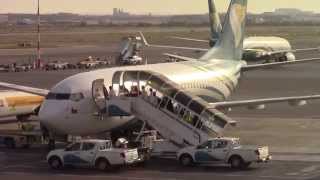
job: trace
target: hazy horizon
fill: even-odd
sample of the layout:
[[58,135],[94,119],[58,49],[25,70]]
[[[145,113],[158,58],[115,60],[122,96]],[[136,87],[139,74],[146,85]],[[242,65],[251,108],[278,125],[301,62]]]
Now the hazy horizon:
[[[111,14],[114,7],[115,8],[123,8],[124,10],[134,14],[145,14],[150,13],[159,15],[176,14],[202,14],[207,13],[208,9],[207,0],[198,1],[174,0],[116,0],[118,1],[110,0],[93,0],[88,1],[82,0],[40,0],[42,13],[53,13],[64,12],[82,14],[91,14],[96,15]],[[320,0],[269,0],[265,1],[257,0],[249,0],[249,4],[248,11],[252,13],[258,13],[274,11],[277,8],[295,8],[308,11],[320,12]],[[35,13],[37,0],[1,0],[0,13]],[[230,0],[216,0],[217,9],[221,12],[226,11],[229,1]]]

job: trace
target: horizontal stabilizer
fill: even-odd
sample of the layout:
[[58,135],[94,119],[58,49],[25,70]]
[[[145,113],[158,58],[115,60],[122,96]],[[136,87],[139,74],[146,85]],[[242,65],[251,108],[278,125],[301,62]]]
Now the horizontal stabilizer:
[[312,58],[310,59],[305,59],[290,61],[281,62],[269,63],[261,64],[247,65],[243,67],[242,66],[242,71],[246,71],[257,70],[267,68],[281,66],[286,65],[290,65],[306,63],[320,61],[320,58]]
[[33,94],[42,96],[46,96],[49,92],[49,90],[36,88],[24,86],[13,84],[6,83],[4,82],[0,82],[0,87],[2,87],[6,88],[20,91]]

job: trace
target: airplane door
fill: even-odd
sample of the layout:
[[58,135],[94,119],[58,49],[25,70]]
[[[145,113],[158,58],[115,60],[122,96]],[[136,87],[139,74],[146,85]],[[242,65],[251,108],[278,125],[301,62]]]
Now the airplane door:
[[100,114],[105,113],[106,113],[106,102],[107,98],[105,92],[106,88],[104,84],[104,79],[98,79],[94,81],[93,80],[92,87],[92,97],[96,107],[98,108]]

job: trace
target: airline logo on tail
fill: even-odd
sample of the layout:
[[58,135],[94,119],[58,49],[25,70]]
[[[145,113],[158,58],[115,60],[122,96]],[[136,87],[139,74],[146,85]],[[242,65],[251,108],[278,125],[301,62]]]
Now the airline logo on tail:
[[231,8],[230,15],[230,20],[231,26],[235,40],[235,47],[239,47],[241,42],[241,39],[243,35],[242,25],[246,17],[246,6],[244,6],[240,4],[233,4]]

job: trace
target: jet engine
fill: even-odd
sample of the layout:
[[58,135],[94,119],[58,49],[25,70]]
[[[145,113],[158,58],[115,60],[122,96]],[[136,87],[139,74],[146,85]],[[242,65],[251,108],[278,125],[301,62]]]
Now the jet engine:
[[296,60],[296,59],[295,55],[291,52],[287,52],[285,55],[286,59],[286,61],[292,61]]

